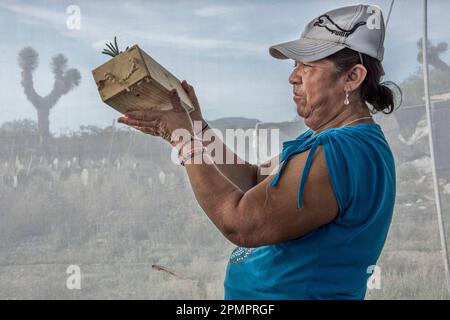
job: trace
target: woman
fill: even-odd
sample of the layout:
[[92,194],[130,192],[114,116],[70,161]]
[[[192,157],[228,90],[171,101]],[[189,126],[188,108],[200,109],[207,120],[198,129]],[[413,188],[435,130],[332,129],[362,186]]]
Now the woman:
[[[197,109],[190,115],[182,108],[176,90],[169,94],[174,111],[143,112],[137,111],[126,114],[118,120],[144,132],[165,137],[172,145],[180,148],[180,159],[184,163],[197,200],[204,211],[225,237],[237,246],[230,257],[225,282],[225,299],[364,299],[367,280],[380,254],[386,238],[395,203],[395,164],[390,148],[379,125],[373,121],[371,114],[380,111],[391,114],[394,106],[393,93],[381,83],[384,33],[383,17],[379,11],[379,29],[367,24],[374,19],[372,7],[360,5],[335,9],[309,22],[300,39],[271,47],[270,52],[274,57],[294,60],[294,69],[289,78],[298,112],[310,129],[294,140],[285,142],[280,157],[260,167],[247,163],[239,164],[235,154],[233,164],[212,163],[207,142],[195,137],[192,121],[202,121],[204,130],[209,129],[203,118],[193,88],[183,80],[182,84]],[[176,129],[188,131],[192,138],[180,146],[181,137]],[[266,174],[262,171],[278,162],[281,166],[275,175]],[[191,163],[195,160],[210,160]]]

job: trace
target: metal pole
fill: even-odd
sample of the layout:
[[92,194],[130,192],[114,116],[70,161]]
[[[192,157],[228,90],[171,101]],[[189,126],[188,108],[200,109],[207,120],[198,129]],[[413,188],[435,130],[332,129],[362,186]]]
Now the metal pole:
[[432,173],[433,179],[435,198],[439,227],[440,238],[442,249],[442,257],[443,255],[447,284],[447,289],[450,296],[450,281],[449,262],[445,231],[442,217],[440,196],[437,175],[434,149],[432,125],[431,118],[431,104],[429,92],[429,77],[427,43],[428,36],[427,13],[427,0],[423,0],[423,12],[424,18],[422,42],[423,62],[423,72],[424,82],[425,98],[426,112],[429,131],[428,138],[429,136],[429,143],[431,158]]
[[395,0],[392,0],[391,3],[389,10],[388,16],[385,24],[385,29],[386,31],[389,23],[389,22],[393,7],[394,3]]

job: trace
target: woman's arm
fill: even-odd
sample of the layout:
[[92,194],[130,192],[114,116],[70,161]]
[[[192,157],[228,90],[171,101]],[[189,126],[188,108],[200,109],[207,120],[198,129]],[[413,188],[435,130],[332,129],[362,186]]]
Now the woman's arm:
[[[206,121],[202,119],[202,127],[205,127],[204,131],[209,130],[208,140],[203,140],[203,144],[208,150],[209,155],[212,157],[212,150],[216,148],[214,156],[215,164],[219,171],[240,188],[244,192],[250,189],[258,184],[274,173],[276,168],[278,167],[279,155],[276,156],[266,162],[259,165],[249,163],[242,159],[229,148],[227,146],[213,130],[207,125]],[[232,162],[228,164],[226,162],[227,158],[230,159],[226,154],[232,154]],[[220,157],[218,160],[217,154],[217,148],[221,148]]]
[[[309,151],[297,155],[291,158],[285,167],[284,172],[276,186],[271,187],[271,179],[267,178],[247,191],[243,191],[234,183],[218,170],[217,166],[209,161],[195,161],[204,160],[203,153],[196,153],[203,148],[202,142],[194,139],[186,151],[184,147],[180,148],[183,159],[186,153],[194,152],[194,161],[185,163],[190,182],[198,202],[210,219],[217,227],[232,243],[244,247],[254,247],[282,242],[296,238],[312,230],[333,220],[339,211],[328,174],[325,158],[320,145],[316,150],[308,176],[304,186],[301,208],[297,208],[298,187]],[[170,112],[153,110],[149,112],[145,110],[127,112],[124,117],[119,118],[119,122],[125,123],[132,126],[145,133],[161,136],[174,146],[179,144],[186,132],[191,136],[195,135],[191,119],[182,105],[176,90],[171,90],[169,96],[174,109]],[[205,154],[206,160],[210,157]]]
[[[258,176],[259,166],[251,164],[241,158],[229,148],[226,145],[214,131],[208,126],[203,130],[208,132],[208,140],[203,140],[203,144],[207,149],[217,168],[220,172],[244,192],[255,186],[258,182]],[[213,149],[215,152],[213,158],[212,154]],[[206,123],[205,122],[202,118],[202,123]]]
[[[189,114],[192,121],[194,129],[197,127],[195,123],[200,124],[199,128],[203,128],[203,135],[208,132],[209,141],[204,141],[203,144],[207,148],[210,155],[214,148],[223,156],[219,160],[216,152],[214,159],[216,160],[216,167],[221,173],[244,192],[254,187],[257,183],[258,166],[250,164],[239,157],[230,149],[223,142],[207,124],[203,117],[200,106],[194,88],[183,79],[182,86],[189,97],[195,109]],[[227,165],[226,158],[227,154],[232,155],[232,162]],[[193,130],[198,133],[199,129]]]
[[258,184],[265,180],[268,176],[273,175],[275,174],[278,167],[280,155],[277,155],[271,159],[266,162],[262,163],[257,169],[257,183],[255,184]]
[[186,168],[194,194],[199,204],[210,219],[228,240],[236,245],[249,248],[273,244],[295,239],[333,220],[338,215],[338,207],[328,174],[325,158],[322,149],[318,147],[305,186],[303,194],[303,206],[299,209],[297,205],[298,187],[309,151],[292,157],[286,166],[277,186],[271,187],[271,179],[265,179],[260,183],[246,192],[242,192],[220,173],[214,164],[210,165],[203,162],[202,164],[186,163]]

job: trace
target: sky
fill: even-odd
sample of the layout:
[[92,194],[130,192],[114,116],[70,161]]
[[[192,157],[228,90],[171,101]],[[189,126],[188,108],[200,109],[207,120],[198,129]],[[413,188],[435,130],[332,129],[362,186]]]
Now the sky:
[[[78,69],[82,77],[80,85],[61,98],[50,114],[50,131],[56,135],[78,130],[81,125],[109,126],[121,114],[103,103],[99,96],[91,71],[108,60],[108,56],[100,54],[105,44],[117,36],[120,48],[137,44],[179,79],[185,79],[194,86],[205,118],[209,120],[225,117],[243,117],[268,121],[288,121],[297,117],[288,78],[293,66],[292,61],[273,59],[267,49],[272,45],[298,38],[308,22],[325,12],[338,7],[360,3],[355,1],[335,0],[314,1],[306,0],[275,0],[207,1],[193,0],[157,1],[16,1],[0,0],[0,124],[17,119],[37,119],[36,111],[24,95],[20,82],[20,69],[17,62],[18,51],[29,45],[39,53],[39,65],[34,74],[35,89],[42,96],[48,95],[53,85],[53,75],[49,65],[53,56],[62,52],[68,59],[68,67]],[[422,33],[422,0],[396,0],[386,33],[384,65],[386,73],[385,79],[399,82],[418,68],[416,43]],[[448,0],[429,0],[429,38],[433,43],[450,42],[450,28],[447,20],[450,4]],[[73,4],[80,9],[80,29],[68,29],[67,22],[73,12],[66,11]],[[372,0],[370,4],[379,5],[386,19],[391,0]],[[450,62],[450,51],[441,56],[445,61]]]

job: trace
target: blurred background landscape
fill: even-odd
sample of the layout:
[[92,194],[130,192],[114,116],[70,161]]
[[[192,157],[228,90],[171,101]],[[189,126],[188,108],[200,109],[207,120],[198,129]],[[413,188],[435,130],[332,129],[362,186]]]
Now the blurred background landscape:
[[[245,3],[216,1],[175,1],[169,5],[161,1],[146,3],[138,1],[121,2],[120,10],[108,8],[103,11],[120,21],[107,30],[98,26],[103,20],[100,1],[95,4],[80,1],[82,22],[80,30],[68,29],[66,23],[68,2],[40,1],[30,4],[19,1],[0,1],[0,28],[4,40],[0,45],[2,71],[0,80],[0,299],[222,299],[225,268],[234,246],[223,237],[198,206],[184,170],[170,161],[170,147],[161,139],[146,135],[116,123],[119,114],[102,103],[89,70],[108,60],[99,54],[101,47],[116,35],[124,44],[139,43],[178,76],[194,84],[205,116],[212,127],[224,134],[226,129],[245,129],[258,138],[260,129],[279,129],[279,143],[295,138],[308,128],[296,117],[287,78],[292,67],[290,63],[277,61],[268,57],[267,48],[273,44],[296,38],[301,28],[314,16],[349,1],[300,2],[294,1],[249,1]],[[407,11],[414,17],[420,17],[421,1],[395,1],[386,42],[386,80],[395,80],[403,92],[403,105],[391,115],[375,115],[395,155],[397,174],[397,202],[388,240],[378,264],[381,271],[381,288],[367,291],[366,299],[448,299],[435,204],[425,111],[420,40],[421,21],[409,25],[400,17]],[[430,1],[430,41],[428,45],[432,107],[432,128],[435,139],[436,162],[445,228],[449,235],[450,193],[450,81],[449,29],[443,15],[450,7],[448,1]],[[67,290],[68,265],[78,265],[81,269],[81,290]],[[386,14],[390,1],[374,1]],[[254,150],[250,144],[240,156],[247,159]],[[265,18],[265,23],[250,20],[256,13]],[[258,162],[265,160],[269,155],[264,152],[255,155]],[[149,23],[141,13],[147,12],[152,18]],[[291,10],[303,7],[297,17]],[[159,30],[167,32],[158,38]],[[280,150],[270,150],[272,156]]]

